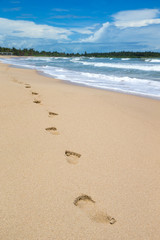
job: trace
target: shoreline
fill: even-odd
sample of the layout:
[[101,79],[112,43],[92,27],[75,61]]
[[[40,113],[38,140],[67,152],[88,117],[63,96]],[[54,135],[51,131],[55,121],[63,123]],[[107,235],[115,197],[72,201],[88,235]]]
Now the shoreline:
[[[101,90],[104,91],[108,91],[110,92],[123,94],[136,96],[139,97],[152,99],[160,101],[160,97],[154,96],[149,95],[140,93],[132,92],[127,92],[124,90],[105,89],[103,88],[91,86],[80,83],[74,82],[70,80],[59,79],[57,80],[59,80],[67,84],[75,85],[88,88]],[[54,80],[55,79],[56,79],[58,78],[55,78],[51,75],[44,72],[40,70],[34,69],[35,70],[36,70],[38,74],[51,78]],[[9,64],[10,67],[22,69],[25,69],[34,70],[28,67],[18,66],[20,65]],[[3,57],[6,58],[10,58],[19,57],[17,56],[14,56],[10,57]],[[4,64],[6,64],[5,62]]]
[[159,227],[160,213],[159,207],[160,191],[159,183],[160,179],[160,150],[159,146],[160,138],[160,130],[159,126],[160,116],[160,101],[153,99],[79,86],[41,75],[35,70],[9,67],[9,65],[0,63],[0,122],[0,162],[1,166],[0,173],[1,186],[0,193],[0,206],[1,212],[0,219],[1,225],[0,236],[1,240],[9,240],[13,239],[20,240],[47,240],[54,239],[69,240],[108,239],[117,240],[126,239],[130,240],[149,239],[159,240],[160,231]]
[[[32,69],[18,66],[10,64],[5,64],[7,65],[13,68],[23,69],[30,70],[35,70],[37,73],[38,74],[45,77],[50,78],[53,80],[55,80],[59,81],[64,84],[72,85],[84,88],[96,89],[101,91],[105,91],[117,94],[123,94],[129,96],[133,96],[148,99],[159,101],[160,101],[160,97],[149,96],[144,94],[145,95],[133,93],[128,93],[124,91],[124,92],[122,91],[106,89],[90,86],[83,84],[74,82],[67,80],[66,80],[55,78],[49,74],[45,73],[42,71],[36,69]],[[6,63],[2,63],[4,64]]]
[[110,93],[124,94],[129,96],[131,95],[137,97],[150,99],[160,101],[160,97],[151,96],[143,94],[129,93],[121,91],[115,90],[105,89],[91,86],[79,83],[77,83],[67,80],[59,79],[52,77],[52,76],[41,71],[38,71],[37,69],[37,73],[43,76],[44,76],[54,79],[52,80],[56,79],[63,82],[65,84],[75,85],[75,86],[87,88],[95,89],[103,91],[112,92]]

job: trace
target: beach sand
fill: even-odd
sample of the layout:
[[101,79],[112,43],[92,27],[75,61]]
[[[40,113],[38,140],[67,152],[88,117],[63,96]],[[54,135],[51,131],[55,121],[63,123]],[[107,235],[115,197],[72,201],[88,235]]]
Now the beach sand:
[[13,68],[0,63],[0,194],[0,240],[135,240],[159,240],[160,234],[160,101],[156,100],[67,84],[62,81],[40,75],[34,70]]

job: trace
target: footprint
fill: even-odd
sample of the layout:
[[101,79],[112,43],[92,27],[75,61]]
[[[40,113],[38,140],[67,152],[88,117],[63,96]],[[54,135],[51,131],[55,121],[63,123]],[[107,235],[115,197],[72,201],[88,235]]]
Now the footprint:
[[23,82],[16,80],[18,79],[13,78],[13,80],[12,81],[19,84],[23,84]]
[[68,163],[75,164],[79,163],[78,162],[78,160],[81,156],[82,155],[71,151],[65,151],[65,154],[67,158]]
[[53,127],[47,127],[49,128],[45,128],[45,130],[54,135],[59,135],[58,130],[57,132],[57,128]]
[[25,88],[31,88],[30,84],[25,84]]
[[115,219],[110,216],[104,211],[101,210],[96,204],[96,203],[90,196],[82,194],[83,195],[78,196],[74,201],[74,205],[78,207],[92,220],[98,223],[108,223],[113,224],[117,221]]
[[78,206],[79,201],[91,201],[92,203],[96,203],[95,202],[90,196],[83,194],[81,195],[74,200],[74,205],[77,206]]
[[37,104],[40,104],[42,102],[39,100],[34,100],[33,102]]
[[36,92],[32,92],[32,95],[38,95],[38,93]]
[[18,83],[18,80],[14,78],[13,79],[12,81],[16,83]]
[[58,115],[58,114],[53,112],[49,112],[49,117],[53,117]]

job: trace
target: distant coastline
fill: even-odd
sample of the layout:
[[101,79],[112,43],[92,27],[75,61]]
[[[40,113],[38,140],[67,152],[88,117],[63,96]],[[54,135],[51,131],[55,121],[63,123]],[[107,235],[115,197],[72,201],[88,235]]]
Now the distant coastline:
[[69,53],[53,51],[39,51],[32,49],[34,48],[26,49],[28,48],[22,49],[10,48],[0,47],[0,55],[4,55],[23,56],[36,56],[41,57],[39,56],[48,57],[81,57],[81,56],[85,57],[89,57],[108,58],[160,58],[160,52],[154,52],[150,51],[140,52],[124,51],[116,52],[107,52],[101,53],[97,52],[89,53],[86,52],[82,53]]

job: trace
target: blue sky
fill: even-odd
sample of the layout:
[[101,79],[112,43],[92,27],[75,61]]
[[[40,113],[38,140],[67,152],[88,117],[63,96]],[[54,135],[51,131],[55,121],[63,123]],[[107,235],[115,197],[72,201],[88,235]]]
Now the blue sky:
[[79,1],[75,0],[60,0],[62,1],[47,0],[43,1],[39,0],[0,0],[0,46],[22,48],[33,48],[39,50],[59,51],[70,52],[101,52],[129,50],[130,51],[160,51],[160,0],[134,0],[134,2],[127,0],[120,1],[114,0],[91,0],[83,0]]

